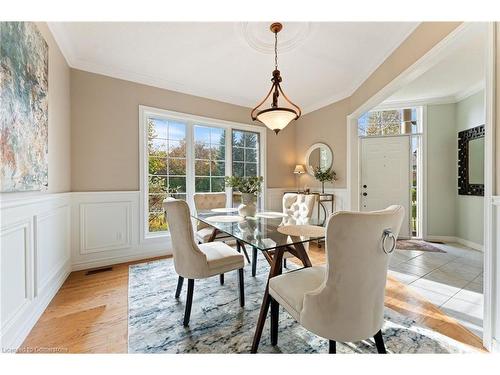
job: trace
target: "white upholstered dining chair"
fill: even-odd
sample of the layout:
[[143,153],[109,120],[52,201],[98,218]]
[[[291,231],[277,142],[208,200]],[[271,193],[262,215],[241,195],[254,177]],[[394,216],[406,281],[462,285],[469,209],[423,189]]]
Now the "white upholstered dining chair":
[[[307,194],[285,193],[282,200],[283,212],[289,216],[284,220],[289,221],[289,224],[304,225],[309,224],[316,203],[318,198],[317,194]],[[283,256],[284,267],[286,267],[287,258],[294,257],[290,252],[285,252]],[[303,245],[307,251],[309,247],[309,242],[305,242]]]
[[[195,208],[197,212],[226,207],[226,201],[227,197],[225,192],[217,192],[215,193],[195,193],[193,196]],[[204,243],[208,242],[211,238],[214,228],[205,223],[197,220],[196,229],[196,240],[200,243]],[[216,238],[223,238],[228,236],[220,232],[219,232]]]
[[[304,225],[308,224],[313,212],[315,204],[317,199],[317,195],[313,194],[284,193],[282,200],[282,205],[283,213],[287,215],[287,217],[283,218],[281,225]],[[252,276],[256,276],[257,260],[257,249],[253,247],[252,262]],[[283,263],[286,268],[288,258],[295,256],[288,252],[285,252],[283,256]],[[309,243],[307,242],[303,244],[307,252]]]
[[240,298],[240,305],[244,307],[244,291],[243,268],[245,263],[243,255],[239,253],[228,245],[222,242],[211,242],[199,245],[195,242],[192,223],[191,223],[189,207],[185,201],[171,198],[167,198],[163,203],[171,237],[173,249],[174,266],[175,270],[179,276],[175,297],[179,298],[182,288],[184,278],[188,278],[188,285],[187,296],[184,319],[184,327],[189,324],[194,288],[194,279],[204,279],[213,276],[219,275],[234,270],[238,270],[238,278]]
[[[394,249],[404,216],[404,208],[400,206],[391,206],[384,210],[371,212],[339,212],[329,218],[326,229],[326,266],[316,266],[304,268],[274,277],[269,280],[269,294],[271,298],[271,304],[278,304],[284,307],[303,327],[319,336],[329,339],[329,353],[336,353],[336,342],[354,342],[374,337],[378,353],[386,353],[381,330],[384,320],[384,298],[387,273],[390,252]],[[274,344],[277,344],[277,321],[279,309],[276,305],[271,308],[272,335],[276,337]]]
[[[217,192],[211,193],[195,193],[193,196],[195,208],[197,212],[205,211],[220,208],[225,208],[227,197],[225,192]],[[198,243],[200,244],[215,241],[223,241],[231,245],[234,244],[234,239],[229,235],[216,230],[214,238],[214,227],[211,226],[197,219],[196,228],[196,232],[195,236]],[[244,244],[240,243],[239,245],[243,252],[248,262],[251,262]],[[220,282],[222,286],[224,283],[224,276],[223,272],[220,276]]]

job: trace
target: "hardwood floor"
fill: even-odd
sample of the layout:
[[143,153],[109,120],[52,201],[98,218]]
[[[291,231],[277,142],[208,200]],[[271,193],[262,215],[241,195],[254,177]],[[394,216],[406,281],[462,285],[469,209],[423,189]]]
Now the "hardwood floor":
[[[20,348],[20,352],[35,349],[39,352],[100,353],[127,353],[127,320],[128,268],[130,264],[145,262],[141,261],[114,265],[112,271],[86,275],[86,271],[72,272]],[[387,285],[385,302],[387,306],[441,333],[471,346],[482,349],[482,343],[480,339],[423,298],[395,279],[389,278]],[[311,245],[309,253],[313,264],[324,264],[324,249]]]

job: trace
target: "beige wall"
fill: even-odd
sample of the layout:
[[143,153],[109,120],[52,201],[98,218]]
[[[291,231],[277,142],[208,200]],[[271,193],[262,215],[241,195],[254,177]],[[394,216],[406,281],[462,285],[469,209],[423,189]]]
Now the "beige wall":
[[52,193],[63,192],[71,191],[71,173],[70,168],[71,164],[70,109],[70,74],[68,65],[46,24],[38,21],[37,26],[49,46],[49,99],[48,104],[49,132],[49,141],[48,139],[49,149],[48,192]]
[[[297,121],[295,130],[296,134],[295,145],[298,164],[305,164],[305,155],[308,149],[312,144],[320,142],[328,145],[333,150],[333,168],[337,175],[338,180],[331,184],[325,184],[326,187],[346,188],[346,118],[349,113],[349,99],[345,99],[313,112],[307,114]],[[312,176],[306,174],[300,177],[301,187],[307,186],[314,189],[322,185]]]
[[[86,191],[139,190],[139,149],[138,106],[145,105],[185,113],[243,123],[252,124],[249,108],[234,105],[144,85],[78,70],[71,69],[71,109],[72,139],[71,186],[73,191]],[[267,173],[268,187],[290,187],[295,185],[292,173],[296,157],[292,146],[295,139],[295,128],[290,126],[277,136],[269,130],[267,134]]]

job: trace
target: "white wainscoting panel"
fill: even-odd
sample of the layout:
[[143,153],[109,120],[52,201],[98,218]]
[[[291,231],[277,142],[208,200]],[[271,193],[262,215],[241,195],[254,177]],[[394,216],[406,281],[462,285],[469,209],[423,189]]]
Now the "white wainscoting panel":
[[104,266],[129,261],[151,257],[171,254],[171,245],[169,236],[148,239],[140,242],[140,221],[142,216],[139,210],[140,191],[118,191],[116,192],[76,192],[72,193],[72,269],[77,270]]
[[3,227],[1,233],[1,264],[3,265],[1,276],[1,288],[2,302],[1,306],[2,328],[7,330],[10,325],[28,304],[33,297],[33,279],[30,270],[32,266],[33,253],[31,244],[32,240],[31,220],[27,219],[8,226]]
[[12,351],[18,348],[43,312],[70,272],[70,234],[69,211],[72,197],[68,192],[59,194],[37,194],[33,195],[11,194],[2,194],[0,210],[1,217],[0,236],[1,276],[0,301],[1,305],[0,334],[1,347],[3,351]]
[[36,241],[35,245],[36,271],[36,285],[35,294],[44,293],[47,287],[50,286],[51,277],[66,264],[70,262],[70,240],[71,236],[70,213],[70,205],[68,204],[42,214],[35,217],[35,235]]
[[115,249],[122,249],[131,247],[132,223],[132,202],[128,201],[121,201],[117,202],[80,203],[80,224],[79,228],[80,238],[80,253],[84,254],[110,250]]

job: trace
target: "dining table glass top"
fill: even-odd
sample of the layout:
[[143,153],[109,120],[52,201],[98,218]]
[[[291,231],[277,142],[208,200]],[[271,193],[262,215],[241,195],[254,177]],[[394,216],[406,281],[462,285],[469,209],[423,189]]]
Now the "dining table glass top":
[[215,209],[213,210],[200,211],[191,215],[196,219],[209,225],[222,232],[227,234],[244,243],[263,251],[274,249],[279,247],[323,239],[324,235],[323,231],[316,230],[314,236],[300,235],[289,235],[280,233],[280,227],[289,226],[301,226],[293,228],[300,231],[302,227],[306,233],[309,226],[317,226],[322,223],[314,218],[300,218],[282,213],[278,212],[264,211],[257,212],[255,216],[251,217],[242,217],[238,215],[237,209]]

